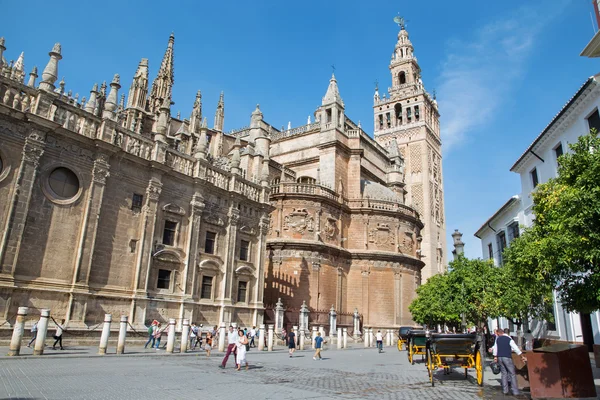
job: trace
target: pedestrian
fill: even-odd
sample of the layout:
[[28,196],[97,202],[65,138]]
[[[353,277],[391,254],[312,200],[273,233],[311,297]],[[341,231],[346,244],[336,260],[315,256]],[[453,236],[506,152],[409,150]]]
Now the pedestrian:
[[204,348],[207,354],[207,357],[210,357],[210,355],[212,347],[213,340],[213,336],[211,331],[208,331],[206,336],[206,340]]
[[56,340],[55,341],[52,348],[55,351],[56,347],[57,342],[60,346],[60,350],[64,350],[62,341],[62,337],[64,329],[65,323],[65,319],[62,319],[60,324],[56,324],[56,331],[54,336],[52,337]]
[[508,396],[509,392],[509,382],[510,384],[510,389],[515,396],[520,394],[518,389],[514,363],[512,359],[511,351],[514,351],[517,355],[521,355],[522,362],[528,361],[510,336],[505,335],[501,329],[497,329],[497,338],[492,350],[493,351],[494,361],[499,364],[501,371],[501,377],[503,393]]
[[27,347],[31,347],[31,344],[35,341],[37,337],[38,325],[38,321],[36,321],[31,328],[31,335],[32,337],[30,341],[27,346]]
[[148,340],[145,345],[144,348],[146,349],[149,344],[151,344],[152,349],[155,345],[155,339],[154,335],[158,321],[154,320],[153,320],[147,331],[148,335]]
[[[228,345],[225,357],[224,357],[222,362],[220,366],[219,367],[223,369],[225,368],[228,360],[231,353],[234,353],[234,356],[236,356],[236,344],[238,340],[239,336],[237,332],[235,332],[233,326],[229,326],[228,339]],[[236,366],[237,368],[237,364],[236,362]]]
[[192,322],[191,328],[190,331],[190,347],[193,351],[198,343],[197,339],[199,331],[198,327],[195,322]]
[[162,328],[161,330],[161,323],[157,321],[156,328],[154,331],[153,336],[156,342],[155,345],[155,349],[156,351],[160,350],[159,345],[160,347],[161,338],[163,330]]
[[292,358],[294,352],[296,347],[295,338],[295,334],[293,329],[293,327],[287,335],[289,352],[289,357]]
[[197,344],[202,350],[202,340],[203,324],[199,324],[198,331],[196,339],[196,344],[195,342],[194,348],[195,348]]
[[378,330],[378,332],[376,334],[376,342],[379,353],[382,353],[383,351],[383,336],[380,330]]
[[321,336],[321,332],[317,332],[317,336],[316,336],[314,341],[315,345],[315,354],[314,352],[313,360],[322,360],[321,354],[322,346],[323,343],[326,343],[322,337]]
[[237,371],[239,371],[243,363],[245,365],[245,369],[248,370],[249,368],[246,358],[247,346],[249,342],[243,330],[238,330],[238,341],[236,342],[237,352],[236,357]]
[[282,335],[282,339],[284,342],[287,347],[288,345],[288,337],[287,332],[285,328],[282,328],[281,335]]
[[249,336],[250,334],[250,344],[249,342],[250,347],[255,347],[255,342],[254,344],[256,333],[256,331],[255,326],[253,326],[250,331]]

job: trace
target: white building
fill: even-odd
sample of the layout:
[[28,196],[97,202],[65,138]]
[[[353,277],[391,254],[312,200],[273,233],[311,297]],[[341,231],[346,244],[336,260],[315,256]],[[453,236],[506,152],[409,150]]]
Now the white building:
[[[588,133],[591,128],[596,128],[600,133],[600,74],[589,78],[512,166],[510,171],[520,175],[521,185],[521,194],[512,197],[480,227],[475,236],[481,239],[483,259],[493,259],[496,265],[502,265],[502,252],[514,238],[518,237],[522,228],[531,226],[534,218],[532,209],[533,201],[531,194],[537,185],[557,176],[557,158],[569,149],[569,144],[576,142],[579,136]],[[555,323],[532,322],[529,327],[535,336],[574,342],[583,342],[589,345],[593,343],[600,344],[600,312],[589,314],[567,313],[562,307],[555,292],[554,311]],[[493,327],[508,328],[514,333],[515,329],[509,321],[502,318],[492,323]]]

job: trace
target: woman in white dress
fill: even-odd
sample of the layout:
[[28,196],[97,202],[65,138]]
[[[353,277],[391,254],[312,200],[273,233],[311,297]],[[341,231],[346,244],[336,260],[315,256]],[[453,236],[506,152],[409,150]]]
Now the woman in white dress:
[[246,355],[248,340],[244,334],[244,330],[238,330],[239,339],[236,343],[237,351],[236,362],[237,366],[237,370],[239,371],[243,362],[247,371],[249,367],[246,359]]

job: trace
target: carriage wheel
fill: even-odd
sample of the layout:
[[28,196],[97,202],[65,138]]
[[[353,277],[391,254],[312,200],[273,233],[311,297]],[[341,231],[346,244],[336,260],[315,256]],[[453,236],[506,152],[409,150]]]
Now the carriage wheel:
[[429,377],[432,387],[436,386],[435,385],[433,375],[434,369],[434,365],[433,358],[431,354],[431,351],[428,347],[426,350],[426,363],[428,371]]
[[481,355],[480,351],[477,351],[475,357],[475,366],[476,372],[477,382],[479,386],[483,386],[483,383],[484,373]]
[[402,351],[402,340],[399,339],[397,342],[397,345],[398,351]]
[[408,350],[408,358],[411,365],[414,365],[413,348],[411,345]]

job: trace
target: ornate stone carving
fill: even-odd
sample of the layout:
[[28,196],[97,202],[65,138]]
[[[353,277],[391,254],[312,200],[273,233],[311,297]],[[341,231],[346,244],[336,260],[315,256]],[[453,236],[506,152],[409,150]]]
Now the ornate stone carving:
[[213,225],[220,226],[224,226],[225,224],[224,220],[220,217],[216,215],[212,214],[206,214],[203,218],[205,222],[206,222]]
[[53,136],[49,135],[46,140],[48,146],[51,147],[68,151],[72,154],[90,161],[94,161],[93,151],[81,148],[74,144],[67,143]]
[[389,224],[385,223],[377,223],[376,227],[369,230],[369,242],[373,243],[377,245],[391,245],[395,244],[396,238],[394,232],[390,228]]
[[38,145],[26,142],[24,146],[22,160],[27,163],[33,164],[36,168],[39,164],[39,160],[44,152],[44,148]]
[[181,207],[177,205],[170,203],[163,206],[163,211],[169,213],[179,215],[181,216],[185,215],[185,210]]
[[240,232],[250,235],[256,235],[257,231],[257,229],[253,227],[247,225],[243,225],[240,229]]
[[162,184],[159,180],[152,179],[149,183],[148,187],[146,191],[147,197],[150,200],[154,201],[158,201],[162,190]]
[[109,171],[110,165],[108,162],[108,157],[102,154],[98,154],[94,163],[92,177],[93,181],[100,184],[104,185],[106,184],[106,180],[110,175]]
[[329,239],[327,240],[332,240],[336,238],[337,234],[337,220],[330,216],[328,217],[327,217],[323,225],[323,229],[322,230],[324,234],[325,238]]
[[403,234],[400,243],[400,250],[404,253],[412,253],[414,248],[414,242],[415,244],[414,236],[413,232],[409,231],[404,231],[404,236]]
[[308,231],[310,232],[314,231],[314,219],[305,208],[298,208],[300,209],[293,208],[293,211],[284,217],[283,229],[303,234]]
[[236,208],[231,208],[228,215],[229,220],[229,224],[232,226],[236,226],[238,224],[240,217],[240,211]]

